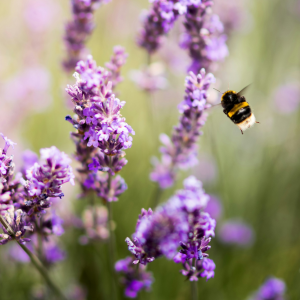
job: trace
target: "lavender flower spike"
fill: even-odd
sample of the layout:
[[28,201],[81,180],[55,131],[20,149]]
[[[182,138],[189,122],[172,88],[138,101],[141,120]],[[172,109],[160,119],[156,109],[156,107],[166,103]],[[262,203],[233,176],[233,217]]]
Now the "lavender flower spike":
[[67,23],[65,29],[65,34],[64,39],[67,51],[67,56],[63,62],[63,66],[67,72],[73,71],[76,65],[83,57],[87,51],[85,47],[85,44],[88,38],[91,34],[95,26],[93,19],[93,14],[97,7],[103,3],[109,2],[111,0],[71,0],[72,12],[72,20]]
[[[175,258],[176,262],[186,263],[188,267],[191,259],[201,260],[209,255],[206,253],[210,248],[209,244],[210,240],[210,236],[214,236],[214,231],[216,224],[215,220],[211,219],[208,213],[202,211],[206,206],[209,196],[203,191],[201,183],[192,176],[184,180],[184,189],[179,191],[166,203],[156,209],[154,214],[151,209],[147,211],[143,209],[142,213],[139,217],[133,239],[126,238],[129,251],[133,254],[136,259],[132,262],[135,264],[139,263],[145,265],[161,255],[165,255],[169,259]],[[180,258],[176,257],[177,250],[181,245]]]
[[7,152],[10,146],[14,147],[15,143],[10,140],[1,133],[1,135],[5,142],[4,148],[0,150],[0,214],[12,208],[14,203],[17,203],[24,199],[23,191],[22,187],[20,183],[21,177],[19,172],[14,179],[14,173],[15,165],[13,161],[13,156],[8,156]]
[[265,281],[256,294],[251,300],[283,300],[285,299],[284,295],[286,287],[284,281],[274,277],[271,277]]
[[121,281],[125,287],[125,296],[129,298],[136,298],[139,291],[143,289],[143,288],[147,291],[149,291],[153,281],[152,274],[148,272],[146,272],[145,267],[140,265],[138,269],[133,265],[133,261],[132,257],[128,257],[124,259],[117,261],[115,265],[115,270],[123,274]]
[[[75,74],[77,81],[74,86],[68,86],[66,90],[71,97],[75,107],[74,112],[77,116],[73,118],[67,115],[66,119],[77,129],[77,133],[71,133],[76,145],[76,159],[81,162],[82,167],[79,171],[83,175],[80,183],[85,195],[89,190],[93,190],[107,202],[117,201],[117,197],[125,191],[127,187],[123,179],[119,175],[112,179],[109,185],[108,180],[109,176],[103,172],[108,172],[113,176],[123,168],[127,162],[124,150],[130,148],[132,144],[132,135],[136,134],[122,116],[120,110],[125,105],[125,101],[120,101],[113,93],[113,82],[108,80],[114,80],[115,85],[120,79],[119,69],[125,61],[126,56],[122,48],[117,47],[111,62],[108,65],[109,71],[101,67],[97,67],[96,62],[89,55],[86,62],[80,61],[77,65]],[[102,171],[98,175],[97,171]]]
[[120,113],[121,108],[125,105],[124,101],[121,102],[112,92],[112,82],[105,82],[109,73],[102,68],[98,67],[90,55],[86,63],[82,61],[77,65],[76,70],[78,72],[76,85],[72,87],[68,87],[67,91],[72,98],[73,102],[77,104],[74,111],[79,116],[79,121],[74,119],[69,121],[76,125],[77,129],[84,132],[84,139],[87,140],[87,146],[98,148],[105,154],[111,156],[121,153],[121,151],[131,147],[132,141],[130,134],[135,134],[131,127],[125,122]]
[[163,190],[173,185],[176,175],[177,169],[187,169],[193,166],[197,163],[197,147],[198,137],[203,133],[199,130],[205,125],[207,114],[206,116],[205,110],[211,106],[207,102],[207,92],[210,86],[215,80],[214,76],[210,73],[207,74],[203,68],[197,76],[192,72],[190,72],[185,81],[185,96],[184,101],[179,104],[178,108],[180,113],[179,124],[174,127],[171,139],[165,134],[161,135],[160,139],[164,145],[159,151],[162,153],[161,162],[158,160],[154,160],[154,169],[150,175],[151,180],[157,182]]
[[213,62],[220,61],[224,59],[228,54],[228,49],[226,45],[227,36],[223,34],[224,26],[217,15],[208,15],[208,9],[214,2],[210,0],[204,0],[197,3],[193,3],[187,6],[187,10],[185,17],[184,25],[186,30],[183,36],[182,35],[181,47],[189,50],[189,54],[192,59],[192,63],[189,70],[197,73],[202,68],[211,69]]
[[21,244],[25,244],[31,240],[27,238],[23,238],[24,235],[27,229],[28,230],[32,231],[33,230],[33,226],[29,223],[26,220],[26,214],[20,209],[19,209],[15,211],[14,207],[11,207],[5,212],[4,217],[0,216],[0,220],[2,225],[2,228],[4,233],[0,235],[1,241],[0,239],[0,244],[4,245],[5,244],[9,241],[15,239],[21,243]]
[[126,62],[128,55],[123,47],[119,46],[115,46],[113,50],[113,56],[111,57],[111,61],[106,63],[106,65],[105,65],[109,72],[107,80],[112,82],[112,88],[114,89],[116,85],[122,81],[123,79],[120,74],[120,71],[122,67]]
[[24,185],[28,200],[25,201],[25,205],[29,215],[33,214],[48,208],[51,204],[47,197],[63,197],[64,195],[61,190],[62,184],[69,182],[74,185],[74,177],[70,163],[71,161],[65,153],[59,151],[56,147],[52,146],[51,148],[40,149],[42,164],[35,163],[31,168],[27,170],[26,175],[27,181],[24,181]]
[[138,45],[144,48],[151,54],[157,50],[161,44],[162,37],[168,33],[173,26],[174,23],[180,14],[184,14],[185,10],[183,6],[183,10],[178,0],[152,0],[152,6],[149,12],[144,16],[143,23],[143,27],[140,32],[138,38]]

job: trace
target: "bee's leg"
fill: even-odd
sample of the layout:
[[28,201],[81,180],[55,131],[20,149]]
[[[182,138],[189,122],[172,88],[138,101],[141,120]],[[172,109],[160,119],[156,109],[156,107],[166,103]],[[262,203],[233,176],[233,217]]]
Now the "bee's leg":
[[242,129],[240,129],[242,134],[243,134],[243,133]]
[[259,122],[255,121],[257,122],[255,123],[261,123]]

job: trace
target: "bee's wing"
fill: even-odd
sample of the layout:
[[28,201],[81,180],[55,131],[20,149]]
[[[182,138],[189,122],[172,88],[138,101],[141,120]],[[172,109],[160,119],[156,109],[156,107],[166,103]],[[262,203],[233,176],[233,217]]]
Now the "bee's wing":
[[241,91],[237,93],[239,96],[243,96],[248,89],[251,84],[248,85],[241,90]]
[[212,106],[208,108],[205,110],[209,112],[216,107],[219,107],[221,105],[221,101],[220,103],[212,105],[210,105]]

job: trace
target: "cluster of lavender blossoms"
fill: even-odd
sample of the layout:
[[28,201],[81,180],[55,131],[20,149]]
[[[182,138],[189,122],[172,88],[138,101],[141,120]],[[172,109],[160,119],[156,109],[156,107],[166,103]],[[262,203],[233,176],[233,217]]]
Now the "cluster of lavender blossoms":
[[286,288],[285,283],[281,280],[277,278],[273,277],[269,277],[271,278],[267,279],[257,292],[251,299],[252,300],[284,300],[285,298],[284,296]]
[[180,15],[184,15],[184,23],[185,31],[182,37],[181,47],[188,50],[192,63],[189,69],[197,74],[201,68],[210,68],[212,62],[221,61],[228,55],[228,50],[226,44],[226,36],[224,33],[224,27],[218,16],[211,14],[211,7],[213,4],[213,0],[152,0],[152,6],[147,14],[143,17],[143,26],[138,38],[138,44],[145,49],[151,54],[158,50],[162,42],[162,37],[168,33]]
[[71,0],[72,14],[72,20],[67,23],[65,29],[65,34],[64,39],[67,51],[66,59],[63,61],[63,65],[64,69],[68,72],[72,72],[79,61],[85,57],[87,53],[87,49],[85,48],[85,44],[87,40],[91,34],[95,26],[93,19],[93,14],[96,9],[102,4],[110,2],[110,0]]
[[[24,245],[31,240],[36,247],[29,246],[29,250],[36,252],[40,259],[45,263],[49,264],[62,259],[64,255],[52,237],[61,235],[64,231],[62,227],[62,220],[55,214],[54,210],[50,211],[49,209],[52,205],[52,198],[62,198],[64,195],[61,189],[62,185],[68,182],[74,184],[72,169],[70,166],[70,160],[65,153],[61,152],[55,147],[41,149],[41,160],[38,162],[37,155],[29,151],[24,156],[24,166],[21,171],[14,176],[14,168],[13,157],[7,155],[7,151],[10,146],[15,146],[13,142],[1,134],[5,142],[5,147],[1,150],[0,163],[0,220],[4,234],[0,234],[0,244],[5,244],[9,241],[14,240]],[[22,260],[22,253],[13,258]]]
[[[216,222],[210,215],[203,211],[209,200],[209,196],[205,193],[202,187],[202,183],[193,176],[189,176],[184,182],[184,189],[179,191],[164,204],[156,208],[154,212],[150,209],[147,211],[143,209],[141,214],[138,219],[135,232],[132,239],[126,237],[126,241],[129,250],[133,256],[131,260],[132,264],[143,264],[142,271],[146,265],[162,255],[169,259],[173,259],[177,263],[182,262],[184,269],[180,272],[191,281],[198,280],[199,277],[213,278],[214,274],[215,265],[213,261],[207,258],[208,256],[207,252],[210,248],[209,243],[214,233]],[[117,268],[118,262],[115,269],[122,271],[127,279],[127,268]],[[180,252],[177,251],[180,246],[181,248]]]
[[171,140],[167,135],[163,134],[159,137],[164,145],[160,150],[162,157],[160,162],[157,158],[153,159],[154,169],[150,175],[151,180],[157,182],[162,190],[173,185],[176,175],[176,171],[179,169],[187,169],[193,166],[197,163],[197,145],[198,137],[202,134],[200,130],[206,122],[207,115],[204,111],[211,106],[207,102],[207,92],[210,86],[215,80],[214,76],[210,73],[207,74],[203,68],[197,76],[194,73],[190,72],[185,81],[185,96],[184,101],[180,103],[178,108],[180,113],[179,124],[174,127]]
[[[71,136],[76,146],[75,158],[82,165],[77,170],[79,174],[79,181],[81,185],[82,192],[81,196],[85,196],[89,194],[94,193],[106,202],[110,202],[117,201],[119,196],[128,188],[123,178],[119,175],[112,177],[124,167],[127,163],[124,150],[130,148],[132,144],[132,137],[130,136],[135,134],[133,130],[126,122],[125,118],[121,115],[120,110],[126,103],[118,99],[113,92],[113,88],[122,80],[120,73],[121,68],[126,61],[127,55],[122,47],[116,46],[110,62],[105,65],[107,69],[97,66],[95,61],[89,55],[86,62],[80,61],[76,67],[76,72],[74,75],[77,80],[75,85],[67,87],[66,91],[70,95],[75,106],[74,111],[75,117],[67,116],[66,119],[73,125],[77,132],[72,132]],[[100,239],[107,238],[108,234],[103,234],[103,221],[93,220],[93,229],[89,226],[85,226],[87,230],[87,237]],[[99,221],[101,225],[99,230],[98,225]]]

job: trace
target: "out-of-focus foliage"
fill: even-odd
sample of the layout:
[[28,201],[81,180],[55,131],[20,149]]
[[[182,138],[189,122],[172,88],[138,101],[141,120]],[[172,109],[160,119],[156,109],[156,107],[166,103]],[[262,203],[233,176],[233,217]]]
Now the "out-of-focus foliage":
[[[213,109],[203,130],[205,134],[200,139],[200,155],[214,161],[213,172],[208,164],[202,163],[195,167],[193,173],[201,175],[207,192],[218,196],[224,208],[216,228],[227,219],[237,219],[251,225],[255,234],[255,239],[251,246],[244,248],[222,244],[217,238],[213,239],[210,256],[216,263],[215,278],[206,282],[202,278],[198,283],[200,299],[213,300],[245,299],[262,284],[266,277],[273,275],[286,281],[288,299],[299,299],[300,295],[300,237],[299,233],[300,221],[300,137],[300,112],[297,107],[288,114],[283,114],[275,104],[275,91],[280,86],[292,83],[300,86],[300,1],[255,0],[242,3],[248,15],[242,28],[231,32],[228,41],[230,55],[214,74],[218,79],[217,88],[223,91],[229,88],[237,91],[252,82],[246,97],[260,123],[243,135],[228,119],[219,108]],[[62,71],[61,60],[65,53],[62,39],[64,24],[70,16],[68,1],[11,0],[0,2],[0,91],[1,111],[10,111],[10,118],[0,121],[0,132],[7,130],[4,134],[18,143],[14,153],[16,162],[20,161],[21,150],[28,148],[37,152],[42,148],[54,145],[61,150],[71,154],[74,150],[68,133],[73,129],[63,118],[70,112],[64,87],[76,80]],[[128,61],[123,70],[124,81],[118,86],[119,97],[127,103],[122,114],[135,131],[132,148],[127,151],[128,164],[121,173],[128,185],[128,189],[113,206],[116,226],[117,259],[121,259],[128,255],[127,246],[124,240],[134,232],[135,223],[141,208],[148,208],[155,185],[149,181],[150,157],[158,154],[159,141],[157,136],[163,132],[169,134],[178,117],[177,106],[184,93],[185,64],[180,62],[186,59],[182,50],[176,49],[181,27],[176,27],[167,40],[161,55],[157,54],[152,60],[160,60],[174,54],[178,64],[167,67],[168,89],[152,94],[151,98],[137,88],[130,79],[130,70],[140,68],[147,60],[146,53],[137,46],[135,42],[141,10],[149,7],[146,0],[114,0],[96,11],[95,20],[97,26],[87,45],[99,66],[109,60],[114,45],[118,44],[124,46],[129,54]],[[73,284],[80,285],[88,291],[87,299],[109,299],[109,285],[108,248],[106,244],[90,245],[79,245],[78,239],[82,233],[78,228],[67,226],[66,233],[61,238],[61,243],[67,253],[67,259],[50,270],[53,277],[66,292]],[[29,265],[13,261],[9,255],[9,245],[0,248],[0,299],[37,299],[38,291],[43,282],[39,275]],[[179,272],[180,266],[161,257],[148,266],[155,278],[152,293],[142,293],[141,299],[169,300],[189,299],[191,286]],[[22,87],[25,78],[8,85],[10,80],[26,70],[39,66],[49,72],[49,81],[43,93],[33,99],[30,93],[18,100],[16,91]],[[77,200],[78,189],[66,190],[67,195],[62,201],[80,217],[85,199]],[[164,191],[161,200],[165,201],[175,190]],[[181,174],[175,189],[182,187],[182,181],[188,174]],[[216,175],[205,181],[206,170]],[[171,46],[172,51],[169,55],[164,54]],[[37,111],[36,106],[44,108]]]

